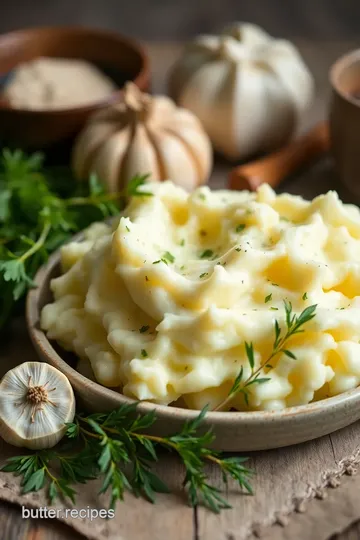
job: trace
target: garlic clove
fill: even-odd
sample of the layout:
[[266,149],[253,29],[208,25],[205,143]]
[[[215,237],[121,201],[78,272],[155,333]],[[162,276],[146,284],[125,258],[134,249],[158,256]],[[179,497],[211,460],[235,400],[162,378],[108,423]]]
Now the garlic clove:
[[95,158],[93,166],[93,170],[95,170],[100,178],[107,178],[108,190],[111,192],[115,192],[123,188],[119,179],[121,172],[121,168],[131,141],[131,129],[128,127],[113,134],[101,148]]
[[191,117],[189,122],[188,112],[184,110],[185,115],[178,115],[176,122],[166,128],[168,132],[176,136],[183,141],[184,145],[191,154],[196,166],[198,179],[196,187],[205,183],[210,174],[212,166],[212,148],[209,139],[204,137],[194,121],[194,116]]
[[[267,62],[268,69],[271,69],[281,82],[285,91],[287,91],[298,115],[310,105],[313,97],[314,89],[313,78],[297,50],[290,41],[278,40],[273,45],[267,53],[266,63]],[[287,75],[291,71],[291,78]],[[299,88],[302,88],[302,92],[299,92]]]
[[162,170],[161,175],[164,180],[174,178],[178,171],[178,159],[181,159],[183,180],[182,186],[189,191],[193,190],[198,185],[199,177],[196,161],[192,157],[191,153],[187,149],[185,145],[173,133],[163,130],[157,130],[152,133],[151,136],[158,158]]
[[152,112],[151,117],[147,119],[147,123],[151,123],[162,124],[168,117],[172,117],[175,112],[176,112],[177,108],[173,100],[166,96],[157,96],[152,102]]
[[248,46],[252,46],[252,47],[264,45],[271,43],[272,39],[270,35],[264,30],[258,26],[251,23],[243,23],[235,22],[227,26],[222,33],[223,36],[230,36],[234,38],[238,41]]
[[[76,177],[82,180],[87,179],[89,175],[92,157],[106,140],[118,130],[116,123],[100,123],[96,122],[89,125],[78,138],[75,143],[72,160],[72,166]],[[85,159],[82,157],[86,155]]]
[[[229,126],[233,126],[234,122],[241,129],[241,123],[236,121],[233,109],[233,96],[234,92],[233,81],[236,74],[236,64],[225,62],[219,60],[210,62],[204,65],[194,74],[189,85],[185,87],[179,100],[179,104],[184,107],[195,113],[206,130],[212,141],[215,148],[229,157],[235,156],[237,152],[237,146],[233,136],[229,136]],[[198,88],[204,88],[204,86],[208,88],[208,95],[203,94],[198,91]],[[209,110],[214,99],[216,99],[216,105],[209,115]],[[211,78],[211,88],[209,88],[208,79]],[[246,108],[245,110],[247,115],[252,113]]]
[[138,124],[130,146],[124,160],[122,167],[122,178],[124,179],[131,178],[136,175],[145,171],[149,174],[148,181],[157,181],[161,180],[162,176],[156,152],[151,142],[148,131],[143,125]]
[[7,442],[15,446],[32,449],[51,448],[62,438],[66,431],[66,423],[73,420],[75,413],[75,400],[72,388],[67,378],[59,371],[48,364],[37,362],[25,362],[6,373],[0,384],[0,436]]
[[181,92],[181,88],[186,86],[189,80],[196,71],[207,62],[211,60],[211,52],[204,47],[197,43],[190,46],[184,50],[186,51],[191,47],[193,51],[186,62],[181,58],[176,62],[170,74],[168,85],[168,92],[176,102],[179,100]]

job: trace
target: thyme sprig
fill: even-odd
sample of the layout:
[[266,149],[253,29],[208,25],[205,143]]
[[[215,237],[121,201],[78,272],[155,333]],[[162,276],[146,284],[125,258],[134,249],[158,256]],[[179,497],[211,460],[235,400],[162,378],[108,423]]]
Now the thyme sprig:
[[136,416],[137,403],[128,405],[124,405],[108,414],[99,413],[86,416],[77,414],[73,423],[68,424],[65,441],[58,449],[43,450],[30,454],[10,458],[2,469],[22,477],[21,485],[23,493],[37,491],[46,485],[50,503],[57,498],[68,499],[75,502],[77,484],[84,483],[96,478],[102,478],[100,493],[109,493],[110,507],[114,508],[117,501],[123,499],[125,491],[131,491],[137,496],[143,496],[151,502],[155,502],[156,492],[169,492],[169,487],[152,471],[152,464],[159,459],[158,451],[162,448],[177,454],[183,464],[185,471],[183,486],[187,490],[189,503],[193,506],[203,504],[216,513],[230,506],[219,488],[209,484],[205,468],[206,463],[210,462],[219,467],[224,485],[232,477],[245,492],[253,493],[249,482],[254,472],[243,465],[248,458],[242,457],[231,457],[225,458],[209,447],[215,438],[211,430],[199,432],[208,408],[204,408],[196,418],[185,423],[180,432],[167,437],[146,434],[146,430],[155,423],[156,417],[154,411],[142,416]]
[[283,354],[296,361],[296,355],[287,348],[288,341],[291,337],[304,331],[303,326],[315,317],[316,304],[307,307],[298,315],[294,314],[291,302],[284,300],[286,330],[284,332],[276,319],[274,323],[274,333],[275,335],[272,350],[269,356],[261,362],[259,366],[255,369],[255,355],[253,343],[249,343],[245,342],[245,349],[246,357],[250,366],[250,375],[243,381],[244,369],[242,365],[227,396],[214,410],[218,411],[229,405],[235,396],[242,393],[247,406],[249,403],[249,388],[255,384],[262,384],[270,380],[270,377],[261,377],[262,372],[265,367],[269,371],[273,368],[272,361],[278,354]]

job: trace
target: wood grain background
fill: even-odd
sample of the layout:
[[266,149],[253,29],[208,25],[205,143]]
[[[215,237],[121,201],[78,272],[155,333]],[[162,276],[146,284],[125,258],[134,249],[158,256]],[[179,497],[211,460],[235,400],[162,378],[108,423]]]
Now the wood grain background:
[[234,20],[250,21],[259,24],[275,35],[286,37],[302,36],[317,40],[348,39],[359,38],[360,24],[360,0],[192,0],[9,0],[0,0],[0,32],[25,26],[32,26],[42,24],[79,24],[114,29],[144,40],[180,40],[188,38],[200,32],[211,32]]

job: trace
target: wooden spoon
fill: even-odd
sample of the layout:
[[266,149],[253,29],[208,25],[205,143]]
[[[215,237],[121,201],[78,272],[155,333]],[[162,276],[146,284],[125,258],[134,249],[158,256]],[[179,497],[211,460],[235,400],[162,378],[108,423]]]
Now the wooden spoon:
[[319,123],[304,135],[298,139],[290,143],[278,151],[258,160],[233,168],[229,175],[229,188],[236,190],[247,190],[254,191],[263,183],[267,183],[275,188],[288,176],[302,166],[329,150],[330,145],[328,123]]

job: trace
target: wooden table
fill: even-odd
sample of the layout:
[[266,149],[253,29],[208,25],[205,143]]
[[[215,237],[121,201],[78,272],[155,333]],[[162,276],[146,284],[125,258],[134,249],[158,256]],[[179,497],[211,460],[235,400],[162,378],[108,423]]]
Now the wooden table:
[[[146,527],[138,528],[136,517],[137,511],[132,498],[131,509],[134,520],[130,531],[122,531],[123,540],[199,540],[208,540],[206,514],[200,510],[192,510],[187,507],[182,499],[178,500],[175,513],[169,508],[160,505],[152,507]],[[303,129],[320,120],[325,116],[329,90],[327,75],[329,67],[338,56],[356,46],[356,44],[343,42],[335,43],[311,43],[305,42],[297,42],[316,79],[317,95],[313,108],[304,120]],[[19,540],[23,539],[34,540],[60,540],[82,538],[73,529],[58,522],[39,520],[23,520],[18,507],[4,502],[0,502],[0,539],[9,540]],[[287,182],[284,188],[288,191],[310,197],[322,192],[333,186],[335,181],[328,168],[325,172],[313,168],[310,173],[304,173]],[[164,90],[167,70],[179,52],[179,45],[170,43],[148,45],[153,68],[153,92],[160,92]],[[332,538],[347,540],[360,538],[360,507],[351,526]],[[216,164],[211,183],[214,188],[226,185],[226,176],[230,166],[223,161]],[[217,522],[216,535],[211,534],[211,539],[224,540],[236,540],[227,530],[227,516],[226,511]],[[179,470],[173,462],[164,459],[162,466],[171,469],[171,476],[179,475]],[[241,513],[231,512],[232,528],[236,527],[236,520],[241,521]],[[216,473],[210,470],[213,481],[217,482]],[[138,513],[142,513],[143,503],[139,502]],[[236,506],[236,500],[233,496],[232,504]],[[127,511],[123,506],[121,511]],[[163,536],[159,536],[160,529]]]

